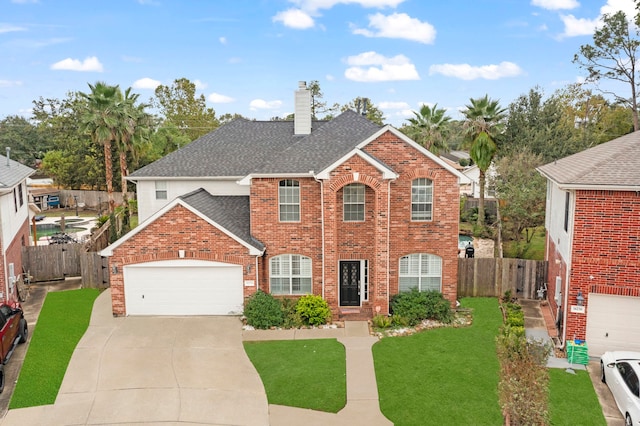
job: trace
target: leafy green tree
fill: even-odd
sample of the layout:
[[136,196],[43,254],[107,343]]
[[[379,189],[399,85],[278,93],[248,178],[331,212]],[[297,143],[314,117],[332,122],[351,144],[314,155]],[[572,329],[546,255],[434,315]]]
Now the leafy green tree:
[[[496,163],[496,177],[492,178],[490,184],[494,187],[497,197],[500,201],[500,213],[504,232],[507,237],[515,241],[520,255],[524,253],[528,247],[535,232],[535,228],[544,224],[546,196],[546,181],[535,169],[544,163],[541,155],[535,154],[526,146],[519,150],[511,152],[508,156],[501,157]],[[523,233],[525,233],[524,243],[522,239]]]
[[[573,61],[588,72],[587,82],[598,83],[602,80],[612,80],[626,84],[629,90],[625,96],[611,90],[598,87],[603,93],[612,95],[617,102],[626,106],[631,110],[633,118],[633,127],[636,131],[640,129],[638,114],[638,74],[637,63],[640,44],[640,28],[629,21],[623,11],[619,11],[613,14],[604,14],[602,18],[603,25],[595,30],[592,44],[581,45],[579,53],[574,55]],[[640,24],[640,17],[636,17],[639,22]]]
[[104,153],[105,175],[108,198],[109,212],[113,213],[115,207],[113,181],[112,143],[116,140],[117,136],[118,128],[121,124],[122,106],[119,102],[119,86],[112,86],[102,82],[98,82],[94,85],[89,84],[91,92],[87,94],[81,92],[81,96],[86,100],[86,103],[81,120],[82,127],[86,133],[90,135],[92,140],[95,144],[103,147]]
[[163,126],[170,124],[174,125],[184,133],[192,141],[210,132],[220,126],[216,118],[214,109],[206,106],[206,100],[204,95],[196,96],[196,85],[186,78],[175,79],[171,86],[159,85],[155,90],[155,97],[152,101],[152,105],[159,110],[164,119]]
[[[365,116],[366,118],[375,123],[382,126],[384,123],[385,118],[383,112],[373,104],[369,98],[358,97],[348,103],[340,107],[341,113],[349,109],[353,110]],[[329,119],[333,118],[333,114],[328,114],[324,119]]]
[[492,162],[497,150],[497,146],[495,140],[501,133],[504,127],[505,111],[499,104],[499,101],[490,99],[487,94],[483,98],[470,99],[470,103],[463,112],[465,119],[464,126],[468,144],[470,144],[470,156],[479,169],[479,186],[480,194],[478,208],[478,215],[477,224],[480,229],[483,229],[485,224],[484,202],[486,181],[486,173]]
[[32,121],[36,126],[40,137],[44,139],[48,148],[42,163],[42,169],[53,177],[59,185],[73,189],[88,188],[100,190],[105,188],[105,171],[103,157],[103,150],[94,144],[89,136],[84,133],[79,126],[86,101],[76,92],[69,92],[63,100],[52,98],[46,99],[41,97],[33,102],[32,112],[33,116]]
[[225,113],[219,117],[219,121],[220,125],[221,126],[235,119],[240,118],[242,118],[249,119],[245,117],[238,113],[230,114],[232,113]]
[[575,152],[572,147],[577,134],[574,124],[574,112],[568,110],[566,101],[557,96],[553,96],[545,100],[542,91],[536,86],[526,94],[521,95],[508,106],[508,116],[502,137],[498,139],[498,157],[508,156],[527,148],[533,153],[542,156],[544,162],[549,162]]
[[308,86],[312,96],[312,119],[316,120],[320,114],[325,115],[332,114],[340,109],[340,105],[338,103],[334,103],[332,106],[328,106],[327,102],[321,100],[325,97],[321,89],[320,84],[318,80],[312,80]]
[[400,129],[411,138],[435,154],[438,155],[449,150],[447,141],[450,131],[451,116],[446,115],[446,110],[442,108],[437,108],[437,103],[432,107],[423,104],[419,112],[413,111],[414,117],[408,119],[409,125]]
[[44,153],[51,147],[44,135],[38,132],[37,126],[25,118],[17,115],[12,115],[0,120],[0,147],[9,147],[11,158],[31,167],[37,167],[44,156]]

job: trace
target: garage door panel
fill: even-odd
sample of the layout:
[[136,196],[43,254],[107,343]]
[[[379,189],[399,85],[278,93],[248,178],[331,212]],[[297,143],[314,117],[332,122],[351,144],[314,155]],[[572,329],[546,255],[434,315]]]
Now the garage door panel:
[[125,300],[128,315],[224,315],[241,313],[243,308],[242,267],[237,265],[223,264],[215,262],[194,263],[193,261],[181,264],[175,261],[170,261],[165,264],[161,262],[124,266]]
[[605,351],[618,350],[640,351],[640,298],[622,296],[595,294],[589,294],[587,313],[587,327],[586,338],[590,356],[601,356]]

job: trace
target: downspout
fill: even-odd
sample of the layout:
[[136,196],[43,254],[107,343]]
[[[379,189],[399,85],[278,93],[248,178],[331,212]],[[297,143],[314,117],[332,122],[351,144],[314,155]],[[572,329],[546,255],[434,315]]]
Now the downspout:
[[[321,240],[322,247],[321,252],[322,250],[322,298],[325,299],[325,230],[324,207],[324,190],[323,181],[318,179],[314,174],[314,180],[320,184],[321,194],[321,232],[322,236]],[[309,172],[312,174],[313,176],[313,172]]]
[[[259,285],[260,284],[259,279],[258,260],[258,256],[255,256],[255,267],[254,265],[255,271],[255,279],[256,291],[260,288]],[[264,254],[264,250],[263,253],[261,256],[265,255]]]
[[567,328],[568,306],[568,299],[570,283],[570,272],[572,268],[572,253],[574,229],[575,201],[576,203],[575,191],[572,191],[570,196],[571,200],[570,209],[570,218],[567,241],[569,249],[567,253],[567,265],[565,275],[565,290],[563,312],[563,331],[562,342],[560,348],[563,349],[566,344]]
[[[389,274],[390,276],[390,216],[391,210],[390,208],[391,204],[390,199],[391,201],[391,184],[392,180],[389,180],[388,182],[387,219],[387,260],[386,258],[387,263],[386,284],[386,297],[387,311],[389,308],[389,297],[390,279]],[[372,283],[369,283],[370,288]]]

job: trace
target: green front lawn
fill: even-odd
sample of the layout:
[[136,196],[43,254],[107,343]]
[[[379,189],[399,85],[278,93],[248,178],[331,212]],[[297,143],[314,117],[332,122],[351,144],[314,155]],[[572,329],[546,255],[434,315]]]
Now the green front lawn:
[[335,339],[319,339],[317,340],[294,340],[255,342],[244,342],[245,351],[260,374],[270,404],[283,405],[336,413],[346,405],[346,358],[344,346]]
[[474,321],[470,327],[435,329],[405,337],[385,338],[373,346],[373,353],[378,385],[381,411],[396,425],[423,425],[427,417],[430,424],[454,424],[497,425],[502,424],[502,416],[498,401],[499,366],[496,353],[495,338],[503,320],[495,298],[468,298],[462,300],[463,306],[474,308]]
[[[397,426],[416,426],[428,424],[449,425],[465,424],[482,425],[498,425],[503,423],[498,397],[499,366],[496,353],[495,340],[502,321],[496,298],[464,298],[461,304],[474,310],[472,326],[461,328],[443,328],[430,330],[404,337],[388,337],[375,344],[373,349],[381,411]],[[344,348],[336,341],[308,340],[303,341],[245,342],[245,349],[262,377],[269,403],[335,412],[344,406]],[[564,369],[550,369],[550,385],[549,408],[552,425],[571,425],[575,424],[606,425],[603,414],[588,374],[578,370],[576,375],[567,373]],[[333,389],[339,394],[332,409],[322,408],[327,396],[314,388],[309,388],[322,379],[322,387]],[[306,357],[314,350],[322,350],[327,363],[315,352],[311,358]],[[313,343],[328,344],[322,349]]]
[[52,292],[47,295],[36,325],[31,338],[27,352],[10,405],[10,409],[50,404],[54,403],[72,354],[77,344],[87,329],[94,301],[100,292],[96,289],[82,289],[59,292]]

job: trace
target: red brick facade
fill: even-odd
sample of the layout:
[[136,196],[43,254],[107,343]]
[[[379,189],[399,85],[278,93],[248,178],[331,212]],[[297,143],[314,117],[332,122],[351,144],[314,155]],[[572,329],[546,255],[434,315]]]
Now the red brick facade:
[[[640,297],[640,260],[637,255],[637,251],[640,247],[640,195],[630,191],[575,191],[575,202],[574,228],[569,283],[568,305],[575,305],[579,290],[583,293],[585,309],[589,310],[589,294],[594,293]],[[586,313],[572,313],[568,309],[566,321],[566,336],[586,339]],[[566,265],[554,261],[560,257],[555,253],[553,241],[547,239],[549,254],[549,299],[553,306],[552,283],[557,275],[561,276],[564,282],[566,274]]]
[[[331,171],[326,180],[309,177],[252,178],[250,191],[251,235],[265,246],[265,253],[257,258],[258,267],[253,276],[244,276],[245,280],[254,280],[263,291],[270,292],[270,260],[275,256],[286,254],[304,255],[312,260],[312,293],[325,297],[335,315],[341,315],[340,296],[340,260],[367,261],[368,296],[357,309],[364,316],[389,313],[389,296],[398,293],[399,258],[408,254],[425,253],[439,256],[442,260],[442,293],[454,305],[457,295],[457,261],[459,202],[458,177],[392,133],[387,131],[362,149],[381,163],[376,166],[359,155],[353,155]],[[109,265],[120,270],[127,264],[178,258],[178,250],[186,250],[186,257],[246,265],[255,264],[256,258],[249,250],[185,208],[177,205],[115,249]],[[429,178],[433,183],[433,221],[411,221],[412,181],[417,178]],[[300,194],[300,222],[281,222],[279,216],[279,183],[284,178],[298,181]],[[354,183],[365,184],[365,221],[353,222],[343,221],[343,195],[345,186]],[[114,314],[125,314],[123,274],[111,274],[111,283]],[[386,167],[398,174],[396,179],[380,170]],[[256,291],[255,287],[244,287],[245,297]]]
[[[457,296],[457,252],[459,208],[458,178],[388,131],[363,149],[399,174],[397,179],[385,179],[381,171],[359,156],[354,155],[332,171],[329,178],[320,182],[310,178],[300,178],[301,222],[280,222],[278,215],[278,186],[280,179],[255,178],[251,182],[251,234],[267,246],[265,255],[260,260],[261,289],[269,292],[269,259],[280,254],[300,254],[312,258],[313,292],[323,296],[332,308],[334,315],[340,314],[339,293],[339,265],[341,260],[366,260],[368,264],[369,291],[367,300],[362,303],[362,312],[370,316],[376,312],[388,313],[390,296],[398,292],[398,266],[400,257],[414,253],[434,254],[442,258],[442,292],[453,305]],[[424,177],[433,180],[433,221],[411,221],[411,186],[413,179]],[[365,220],[361,222],[344,222],[343,217],[343,187],[353,183],[365,184]]]
[[[250,255],[248,249],[207,222],[183,206],[177,205],[116,248],[109,260],[110,269],[117,268],[118,272],[110,275],[111,285],[112,307],[114,315],[126,315],[123,275],[123,267],[127,265],[155,261],[180,259],[179,250],[185,250],[185,258],[221,262],[246,266],[255,264],[255,255]],[[254,267],[248,274],[247,267],[243,268],[244,280],[258,281]],[[245,297],[254,292],[256,287],[244,287]]]

